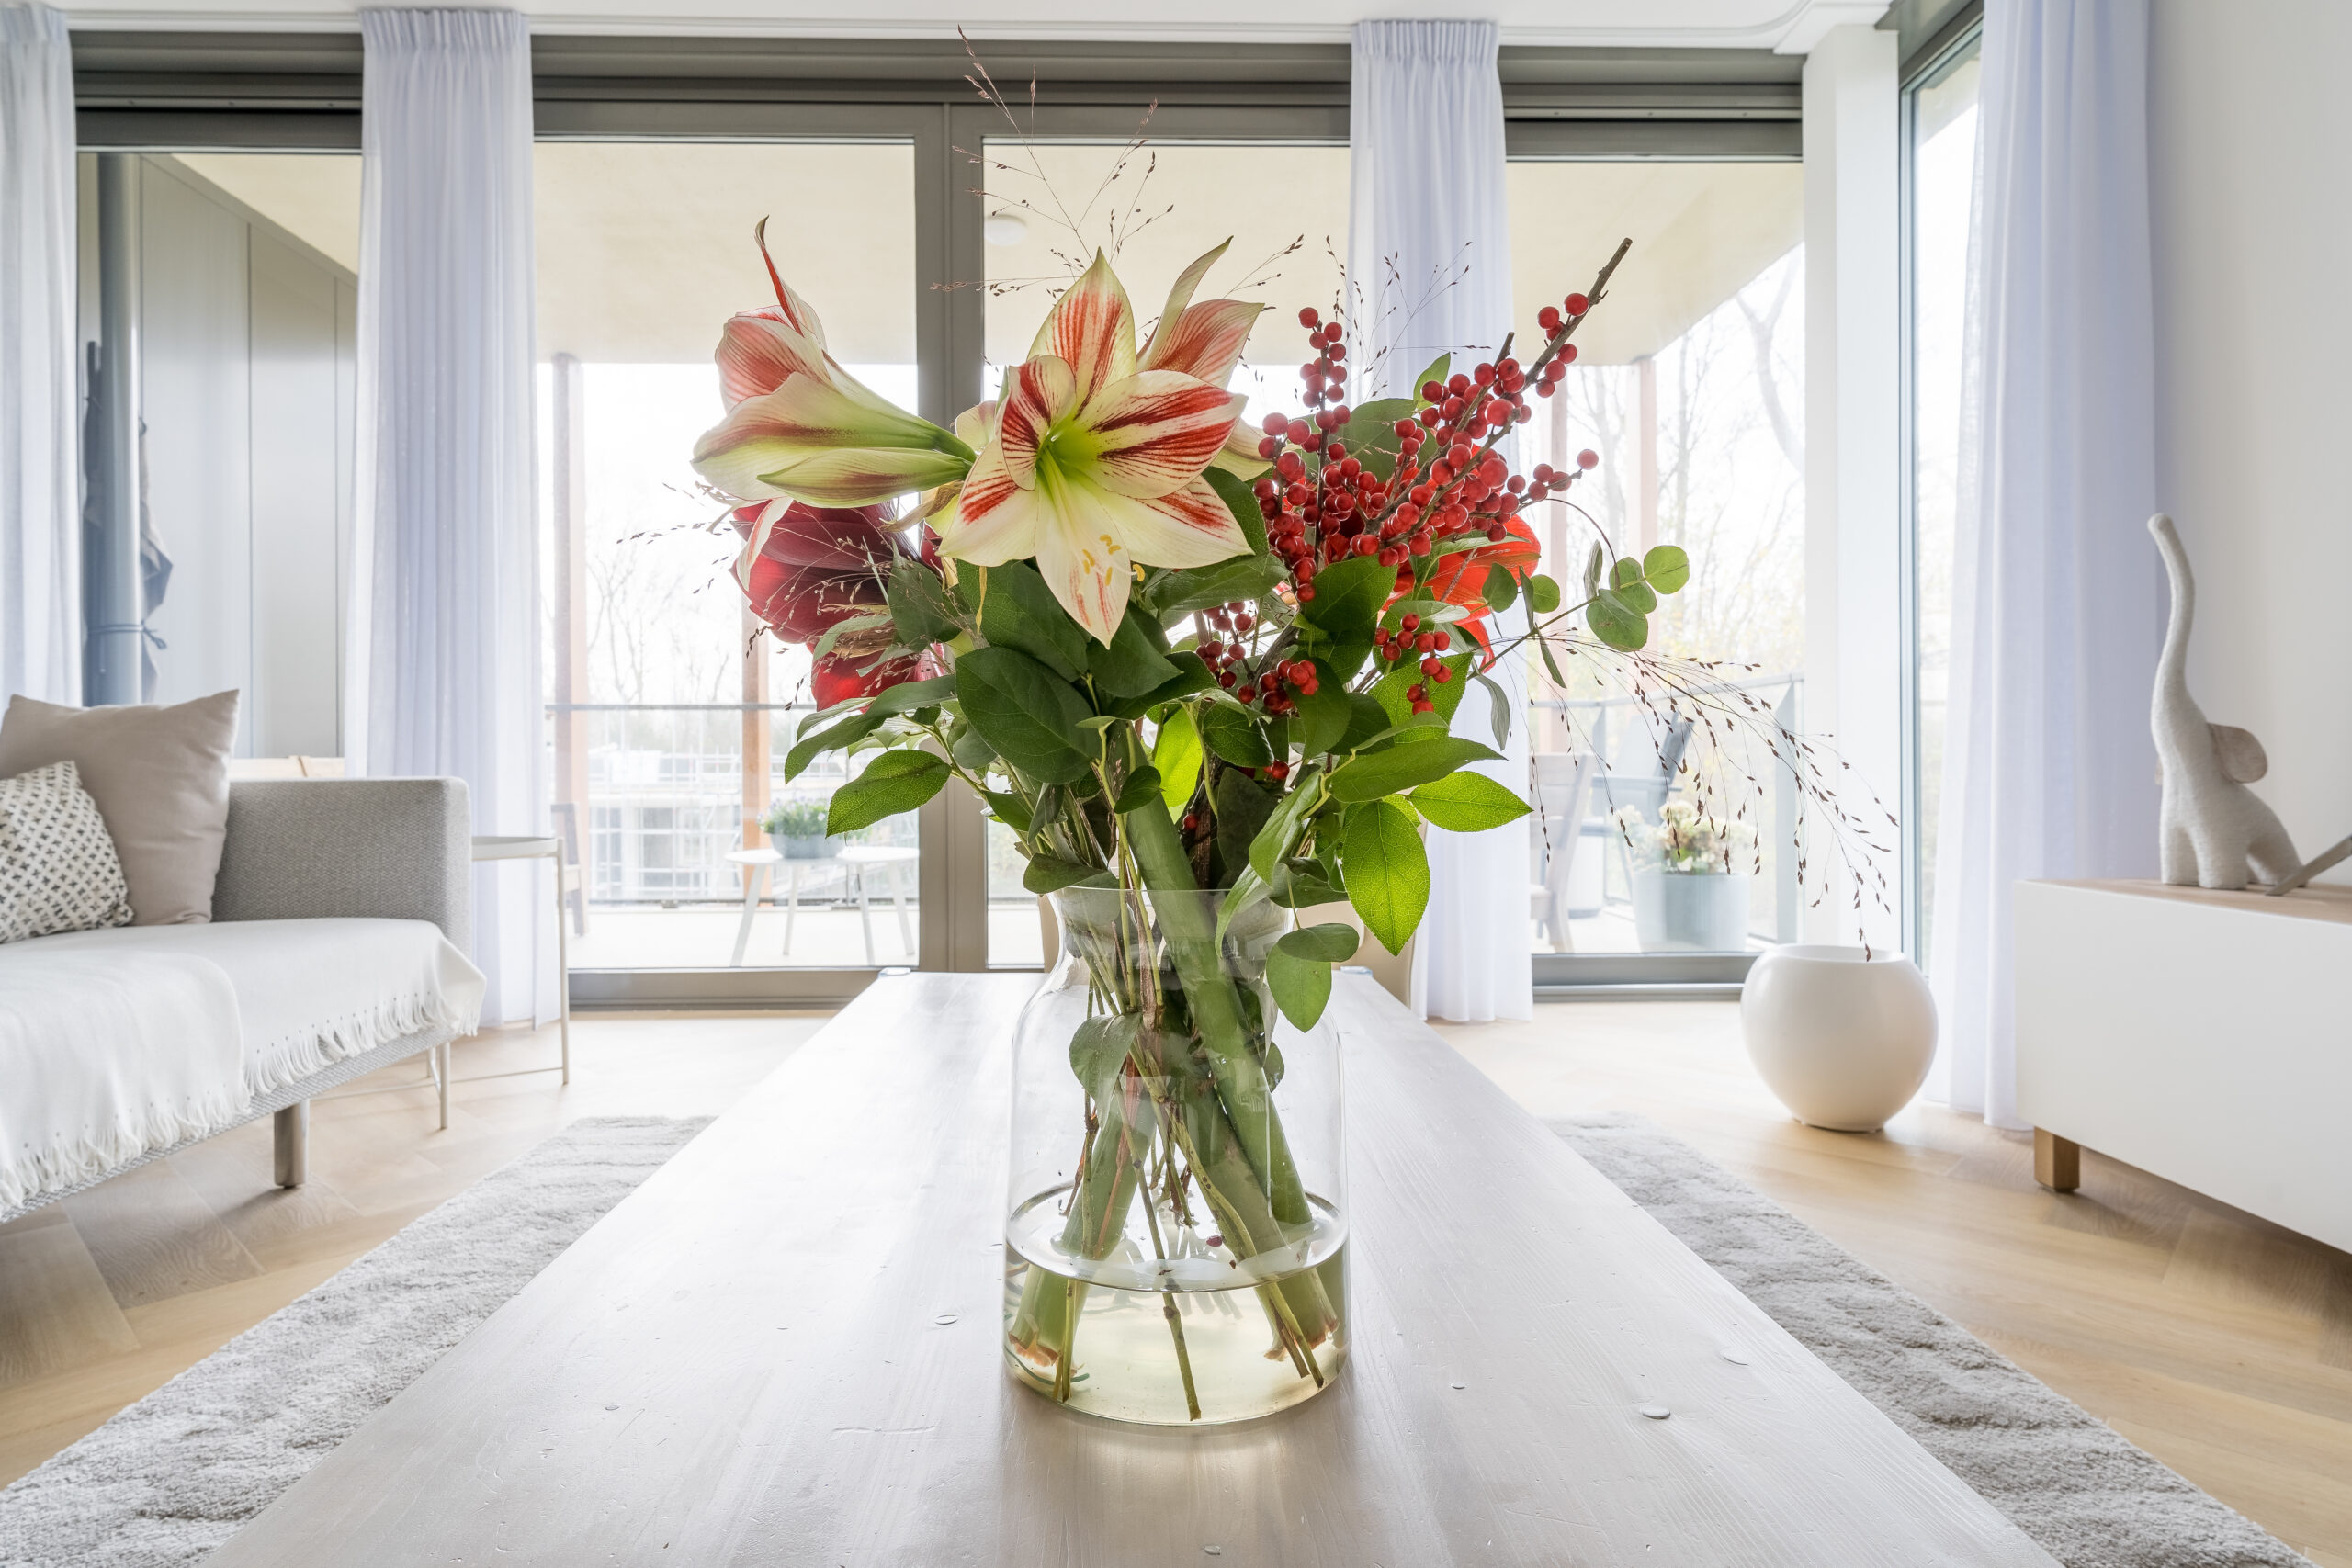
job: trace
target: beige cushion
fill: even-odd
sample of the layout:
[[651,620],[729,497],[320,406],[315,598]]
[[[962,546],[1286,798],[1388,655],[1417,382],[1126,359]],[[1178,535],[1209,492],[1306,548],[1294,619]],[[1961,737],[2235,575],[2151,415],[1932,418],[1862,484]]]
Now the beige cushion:
[[107,822],[128,886],[135,926],[208,921],[224,840],[229,795],[227,763],[237,728],[239,693],[231,691],[168,707],[142,705],[80,709],[15,695],[0,726],[0,777],[70,760]]

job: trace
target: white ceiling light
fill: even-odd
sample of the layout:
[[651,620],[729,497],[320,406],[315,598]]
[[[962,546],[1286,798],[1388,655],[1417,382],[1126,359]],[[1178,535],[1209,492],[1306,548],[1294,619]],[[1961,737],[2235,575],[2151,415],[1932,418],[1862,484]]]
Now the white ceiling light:
[[1001,247],[1008,247],[1018,244],[1027,237],[1028,226],[1024,219],[1016,213],[1009,211],[998,211],[988,216],[984,221],[984,237],[988,243]]

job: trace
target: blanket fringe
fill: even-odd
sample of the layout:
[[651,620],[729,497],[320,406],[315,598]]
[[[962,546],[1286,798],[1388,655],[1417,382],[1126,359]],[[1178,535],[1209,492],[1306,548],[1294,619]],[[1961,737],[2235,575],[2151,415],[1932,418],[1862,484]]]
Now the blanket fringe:
[[477,1032],[480,1009],[458,1009],[435,989],[388,999],[368,1010],[333,1019],[294,1035],[267,1043],[247,1088],[254,1098],[294,1083],[335,1064],[428,1028],[446,1027],[463,1036]]

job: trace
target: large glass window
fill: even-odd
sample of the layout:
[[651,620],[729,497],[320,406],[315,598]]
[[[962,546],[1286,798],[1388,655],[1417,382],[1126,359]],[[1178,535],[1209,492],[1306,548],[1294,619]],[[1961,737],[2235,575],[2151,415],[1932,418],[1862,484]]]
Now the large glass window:
[[1930,954],[1937,825],[1940,797],[1950,666],[1956,511],[1959,504],[1963,439],[1964,346],[1977,143],[1978,59],[1973,42],[1933,70],[1906,97],[1909,211],[1913,610],[1915,709],[1906,850],[1913,869],[1915,953]]
[[[1245,418],[1255,423],[1277,409],[1299,413],[1300,308],[1330,309],[1340,284],[1334,251],[1345,249],[1349,158],[1345,147],[1286,144],[1279,150],[1280,179],[1266,177],[1274,151],[1261,145],[1034,143],[993,140],[988,147],[986,373],[991,397],[1005,367],[1023,359],[1053,298],[1100,249],[1111,257],[1147,337],[1177,276],[1208,245],[1231,235],[1231,243],[1195,298],[1238,297],[1267,302],[1229,386],[1250,398]],[[1042,929],[1010,829],[989,822],[989,960],[994,964],[1036,964],[1041,957]]]
[[793,727],[816,705],[806,647],[783,645],[752,615],[729,574],[741,540],[688,464],[695,441],[723,412],[712,352],[727,316],[775,304],[752,234],[763,217],[777,267],[820,313],[831,355],[876,391],[911,409],[916,396],[913,152],[907,142],[802,143],[541,142],[535,160],[548,695],[554,826],[580,860],[585,897],[572,908],[571,963],[583,969],[851,968],[919,962],[919,848],[912,813],[842,838],[824,834],[825,805],[847,774],[838,753],[787,782],[782,769]]
[[[1588,285],[1623,236],[1635,243],[1585,328],[1576,366],[1530,428],[1521,461],[1569,466],[1587,449],[1599,458],[1589,479],[1539,520],[1548,571],[1574,586],[1596,539],[1623,556],[1677,544],[1690,554],[1692,583],[1654,620],[1649,653],[1685,661],[1678,679],[1731,700],[1730,688],[1795,723],[1804,673],[1803,167],[1794,162],[1515,162],[1510,170],[1513,289],[1522,342],[1538,333],[1535,312]],[[1540,956],[1734,954],[1793,936],[1798,908],[1792,789],[1764,744],[1709,724],[1703,712],[1648,711],[1631,691],[1640,673],[1617,660],[1570,660],[1556,682],[1532,659],[1527,671],[1534,711],[1530,939]],[[1669,976],[1663,964],[1633,963],[1595,976],[1619,981]],[[1538,958],[1539,980],[1579,978],[1574,964]]]

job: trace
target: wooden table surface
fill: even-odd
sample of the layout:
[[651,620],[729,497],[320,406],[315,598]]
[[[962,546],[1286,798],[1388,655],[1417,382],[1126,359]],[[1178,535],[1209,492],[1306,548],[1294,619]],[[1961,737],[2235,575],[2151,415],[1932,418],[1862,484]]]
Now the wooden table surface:
[[1265,1421],[1204,1430],[1126,1428],[1063,1411],[1007,1382],[999,1357],[1007,1038],[1034,976],[934,974],[882,980],[209,1561],[209,1568],[448,1564],[1085,1565],[1232,1564],[1412,1568],[1448,1564],[1838,1565],[2050,1564],[2052,1561],[1426,1028],[1362,976],[1342,976],[1331,1007],[1348,1054],[1354,1355],[1331,1391]]

